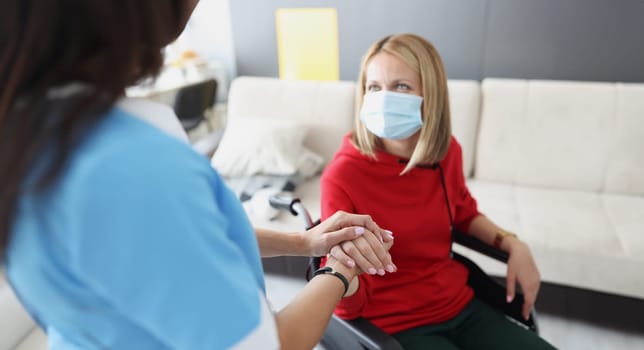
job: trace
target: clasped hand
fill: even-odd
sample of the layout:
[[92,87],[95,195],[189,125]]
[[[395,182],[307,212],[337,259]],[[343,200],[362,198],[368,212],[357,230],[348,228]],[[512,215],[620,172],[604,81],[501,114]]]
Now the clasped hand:
[[323,256],[329,254],[349,268],[357,267],[360,272],[383,275],[387,272],[393,272],[397,270],[388,251],[393,244],[393,236],[391,232],[382,229],[367,215],[350,214],[342,211],[338,211],[318,225],[304,233],[308,240],[310,255],[315,256]]

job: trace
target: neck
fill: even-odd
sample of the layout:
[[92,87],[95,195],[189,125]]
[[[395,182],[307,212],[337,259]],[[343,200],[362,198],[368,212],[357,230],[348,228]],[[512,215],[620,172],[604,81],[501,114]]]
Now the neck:
[[418,141],[419,133],[415,133],[415,134],[405,139],[399,140],[385,139],[381,139],[382,143],[383,150],[391,154],[405,159],[409,159],[412,155]]

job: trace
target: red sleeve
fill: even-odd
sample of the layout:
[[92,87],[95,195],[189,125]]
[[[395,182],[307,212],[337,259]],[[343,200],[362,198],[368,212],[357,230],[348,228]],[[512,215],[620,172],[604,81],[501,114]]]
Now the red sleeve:
[[320,205],[321,211],[321,220],[324,220],[331,216],[336,212],[340,210],[350,213],[354,213],[355,211],[353,204],[348,195],[334,179],[337,173],[340,173],[331,168],[325,171],[322,176],[320,181],[321,201]]
[[362,316],[362,312],[369,298],[370,285],[369,284],[369,279],[362,275],[357,277],[359,278],[360,285],[357,291],[352,295],[348,297],[342,298],[335,308],[335,314],[341,318],[347,320],[355,319]]
[[481,215],[477,207],[477,202],[471,195],[467,187],[463,171],[462,150],[460,145],[453,137],[452,142],[452,147],[454,147],[454,165],[456,166],[451,167],[452,174],[449,175],[456,180],[453,185],[456,186],[450,199],[454,202],[452,204],[454,207],[454,226],[457,230],[465,233],[469,233],[469,227],[474,218]]
[[[341,185],[335,180],[341,173],[336,167],[330,164],[322,175],[320,184],[321,196],[321,219],[324,220],[333,215],[336,211],[341,210],[351,213],[355,213],[355,209],[351,200],[347,193],[343,190]],[[354,319],[360,317],[363,309],[367,302],[369,286],[368,280],[362,276],[357,277],[360,279],[360,286],[356,293],[349,297],[344,298],[336,305],[335,314],[344,319]],[[323,258],[321,262],[322,267],[326,262],[326,258]]]

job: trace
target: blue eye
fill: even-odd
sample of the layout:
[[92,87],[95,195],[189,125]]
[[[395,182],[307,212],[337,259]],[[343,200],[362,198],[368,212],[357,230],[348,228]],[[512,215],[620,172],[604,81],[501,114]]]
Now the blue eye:
[[367,91],[379,91],[380,89],[380,87],[376,85],[372,85],[374,84],[367,86]]
[[396,85],[396,89],[399,90],[405,90],[403,91],[411,90],[411,87],[409,85],[402,83],[400,83]]

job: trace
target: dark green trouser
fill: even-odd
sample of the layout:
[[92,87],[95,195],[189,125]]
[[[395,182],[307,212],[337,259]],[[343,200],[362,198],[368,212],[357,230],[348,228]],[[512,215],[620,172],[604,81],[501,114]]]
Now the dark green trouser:
[[394,334],[395,338],[399,341],[405,350],[505,350],[527,350],[538,349],[549,350],[555,348],[534,333],[512,323],[500,312],[475,298],[455,318],[443,323],[419,327]]

